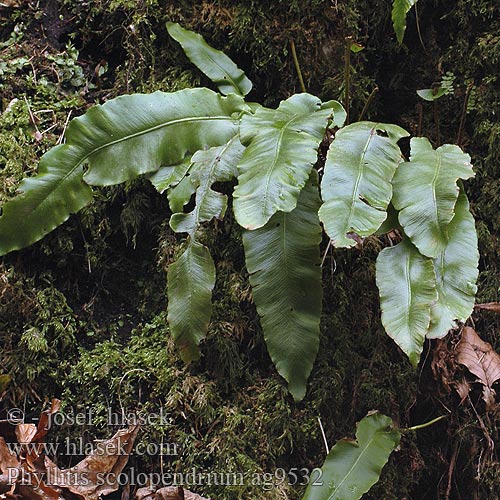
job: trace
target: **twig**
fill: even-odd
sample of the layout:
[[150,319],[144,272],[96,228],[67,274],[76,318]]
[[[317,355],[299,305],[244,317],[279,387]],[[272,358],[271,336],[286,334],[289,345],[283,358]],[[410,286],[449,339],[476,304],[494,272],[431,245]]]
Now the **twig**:
[[322,258],[321,265],[320,267],[323,267],[328,252],[331,247],[331,240],[329,239],[328,243]]
[[68,114],[65,122],[63,128],[63,130],[59,138],[58,139],[56,144],[61,144],[64,138],[65,133],[70,119],[71,118],[72,110],[70,110]]
[[447,487],[445,495],[445,500],[449,500],[451,492],[452,486],[452,481],[453,473],[455,466],[457,458],[458,450],[458,441],[455,441],[455,443],[453,453],[450,462],[448,473],[448,480]]
[[379,90],[379,86],[376,86],[372,91],[369,96],[359,116],[358,121],[362,121],[368,109],[376,94]]
[[425,53],[426,52],[427,52],[422,36],[421,32],[419,19],[417,7],[417,2],[415,2],[414,6],[415,10],[416,24],[417,31],[420,42]]
[[25,102],[29,113],[30,119],[32,123],[35,128],[37,133],[40,134],[40,132],[38,128],[36,123],[36,119],[32,111],[26,96],[24,96],[24,100]]
[[475,304],[473,308],[477,309],[490,311],[496,313],[500,313],[500,303],[498,302],[488,302],[490,303]]
[[468,104],[472,89],[474,85],[473,83],[470,83],[467,88],[463,104],[459,128],[457,136],[457,140],[456,142],[458,146],[461,146],[462,138],[465,122],[467,112]]
[[329,454],[329,446],[327,441],[325,432],[320,418],[321,417],[317,417],[317,418],[320,428],[324,443],[327,455]]
[[290,43],[291,47],[292,55],[296,71],[299,79],[300,85],[302,92],[306,93],[306,89],[303,78],[300,66],[297,55],[296,50],[295,44],[293,39],[291,39]]
[[[467,397],[469,401],[469,403],[473,410],[479,422],[481,429],[483,432],[488,444],[487,443],[487,448],[490,453],[490,455],[493,451],[495,446],[494,440],[492,439],[490,434],[483,420],[478,413],[474,405],[473,404],[469,394]],[[480,472],[478,469],[478,476],[480,476]]]
[[43,135],[51,130],[57,126],[57,124],[54,124],[52,125],[46,129],[41,132],[42,136]]

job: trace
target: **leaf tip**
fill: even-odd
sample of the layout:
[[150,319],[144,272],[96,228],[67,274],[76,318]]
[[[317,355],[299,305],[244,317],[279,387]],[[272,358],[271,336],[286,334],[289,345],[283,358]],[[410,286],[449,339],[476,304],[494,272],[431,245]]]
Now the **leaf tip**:
[[201,353],[198,345],[194,345],[189,343],[184,343],[179,345],[178,345],[180,356],[183,362],[187,364],[199,360],[201,356]]

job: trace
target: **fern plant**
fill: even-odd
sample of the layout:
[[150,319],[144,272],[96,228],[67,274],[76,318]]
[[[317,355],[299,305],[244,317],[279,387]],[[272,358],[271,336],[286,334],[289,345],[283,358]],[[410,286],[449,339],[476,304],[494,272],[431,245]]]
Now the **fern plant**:
[[[441,338],[459,321],[465,321],[472,312],[478,272],[478,256],[475,226],[461,181],[474,176],[470,159],[457,145],[445,145],[435,149],[426,138],[412,138],[410,160],[404,160],[398,142],[409,134],[397,125],[365,121],[344,125],[346,113],[338,101],[323,102],[308,93],[293,95],[274,110],[245,100],[253,85],[229,57],[209,46],[202,37],[170,22],[167,27],[171,36],[179,42],[192,62],[216,84],[220,93],[204,88],[121,96],[93,108],[68,124],[65,144],[54,147],[41,158],[38,176],[22,180],[17,197],[3,205],[0,220],[0,251],[2,255],[33,244],[92,201],[92,186],[110,186],[145,175],[161,193],[167,194],[172,213],[169,224],[174,232],[187,235],[184,251],[168,270],[168,322],[183,359],[188,362],[200,356],[199,344],[207,332],[211,315],[211,297],[215,282],[215,266],[208,248],[199,241],[200,227],[214,218],[222,219],[228,207],[228,197],[214,189],[214,183],[237,179],[231,201],[237,223],[242,227],[246,264],[267,347],[278,372],[284,377],[295,400],[301,400],[318,350],[322,304],[322,286],[319,247],[324,229],[334,248],[351,248],[372,235],[388,233],[401,235],[401,241],[382,250],[377,260],[376,272],[384,328],[416,366],[426,338]],[[327,131],[334,134],[323,168],[318,168],[318,149]],[[194,197],[194,208],[188,212],[184,208]]]

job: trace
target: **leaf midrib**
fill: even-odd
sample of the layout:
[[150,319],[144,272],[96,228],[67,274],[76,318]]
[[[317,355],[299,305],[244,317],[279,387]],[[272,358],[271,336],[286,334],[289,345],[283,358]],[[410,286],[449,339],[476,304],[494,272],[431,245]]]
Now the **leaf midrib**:
[[[373,434],[369,441],[367,443],[364,448],[362,448],[360,453],[358,457],[341,482],[336,486],[335,490],[333,490],[328,498],[328,500],[330,500],[335,499],[333,495],[337,492],[347,479],[356,467],[357,465],[368,448],[371,445],[375,438],[375,434]],[[359,442],[358,444],[358,450],[359,448]]]
[[199,183],[202,188],[198,190],[197,193],[200,192],[200,198],[199,203],[197,202],[193,213],[195,220],[195,227],[194,232],[198,228],[201,222],[199,219],[199,215],[201,208],[202,203],[204,202],[210,190],[212,185],[217,179],[216,174],[214,173],[217,168],[222,160],[223,155],[225,154],[232,144],[235,138],[233,138],[226,144],[216,156],[212,162],[208,172],[205,178],[203,183]]
[[[405,310],[406,325],[405,326],[409,329],[411,329],[410,318],[410,314],[412,302],[412,292],[410,270],[410,261],[412,255],[408,254],[406,259],[405,266],[405,276],[407,287],[407,306]],[[409,336],[412,337],[412,335]]]
[[[227,76],[233,88],[242,96],[244,96],[244,94],[239,86],[236,82],[231,76],[218,62],[214,60],[211,54],[207,54],[208,58]],[[240,70],[242,74],[239,76],[244,76],[244,74],[242,70],[241,70],[235,65],[236,70]],[[227,83],[223,78],[222,82],[226,83],[227,85]],[[220,79],[219,82],[221,82]]]
[[437,163],[433,178],[431,182],[432,194],[432,198],[434,209],[434,214],[437,227],[440,233],[443,234],[441,228],[438,213],[437,201],[436,190],[436,185],[442,165],[441,156],[438,152],[435,152],[437,159]]
[[264,192],[264,202],[262,205],[262,214],[265,218],[267,212],[266,208],[268,208],[268,199],[269,187],[271,182],[272,174],[274,171],[277,163],[280,156],[280,151],[281,145],[283,138],[285,132],[293,121],[302,115],[296,114],[281,128],[274,150],[274,156],[273,161],[266,171],[266,182]]
[[351,224],[354,208],[357,202],[361,202],[358,197],[359,197],[359,188],[364,172],[364,168],[363,166],[366,155],[371,142],[376,133],[374,133],[378,124],[370,129],[370,134],[363,149],[363,151],[359,162],[358,173],[354,187],[354,190],[347,220],[346,221],[346,227],[345,225],[346,232],[345,236],[349,230],[355,228],[351,228]]
[[[62,177],[54,183],[53,188],[49,191],[49,195],[44,198],[34,205],[32,207],[32,212],[44,204],[45,200],[49,198],[50,194],[54,193],[66,179],[73,175],[76,170],[80,167],[93,155],[106,148],[125,141],[154,131],[175,124],[192,121],[225,120],[232,121],[232,117],[222,116],[216,116],[212,117],[191,117],[174,120],[154,126],[142,131],[123,137],[111,142],[101,145],[87,154],[70,170]],[[67,142],[65,146],[69,147],[73,146],[81,149],[80,147]],[[26,191],[24,195],[28,195],[30,191]],[[84,176],[81,177],[85,181]],[[35,176],[34,179],[39,176]],[[89,186],[91,185],[85,182]],[[45,171],[42,175],[46,173]]]

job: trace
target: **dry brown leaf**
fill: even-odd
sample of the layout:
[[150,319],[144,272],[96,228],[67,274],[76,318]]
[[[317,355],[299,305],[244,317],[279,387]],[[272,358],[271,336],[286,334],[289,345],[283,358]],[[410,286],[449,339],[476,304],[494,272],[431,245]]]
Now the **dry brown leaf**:
[[454,382],[454,375],[455,367],[453,363],[453,357],[448,346],[447,339],[436,339],[432,354],[431,369],[435,380],[440,383],[440,387],[444,389],[446,394],[451,393],[451,387]]
[[30,444],[37,433],[37,427],[33,424],[18,424],[16,427],[15,432],[17,440],[20,444]]
[[3,474],[7,474],[7,470],[17,468],[20,466],[20,462],[15,454],[11,453],[3,437],[0,437],[0,471]]
[[61,499],[59,491],[44,483],[42,471],[32,469],[30,464],[25,460],[21,460],[15,455],[11,453],[3,437],[0,437],[0,475],[0,491],[7,492],[14,498],[17,496],[23,499],[34,500],[56,500]]
[[182,490],[183,496],[179,491],[179,487],[170,486],[168,487],[164,487],[156,490],[156,489],[149,487],[141,488],[136,492],[135,499],[140,500],[211,500],[186,490]]
[[55,398],[51,399],[51,407],[47,410],[43,411],[39,419],[37,428],[37,432],[33,439],[34,442],[41,442],[48,432],[50,428],[50,420],[51,416],[59,411],[61,405],[61,401]]
[[19,2],[16,0],[3,0],[1,1],[0,2],[0,8],[8,8],[19,7]]
[[83,500],[96,500],[102,496],[110,494],[119,488],[118,477],[126,465],[140,426],[135,425],[128,428],[120,430],[110,439],[98,442],[92,453],[72,468],[61,470],[49,458],[45,456],[45,466],[51,483],[68,490]]
[[471,387],[469,383],[465,378],[466,377],[462,377],[462,379],[454,382],[454,386],[461,399],[460,404],[464,404],[463,403],[469,394],[471,389]]
[[474,308],[478,309],[487,310],[492,312],[499,313],[500,313],[500,303],[498,302],[489,302],[491,303],[475,304]]
[[482,340],[472,327],[464,327],[462,333],[462,338],[457,347],[457,362],[467,367],[470,372],[478,377],[478,381],[483,385],[483,399],[485,400],[487,409],[491,409],[495,402],[495,392],[492,387],[494,383],[500,379],[500,356],[495,352],[490,344]]
[[[38,425],[28,424],[20,424],[15,427],[15,433],[7,428],[0,438],[0,498],[13,498],[33,500],[63,500],[68,499],[95,500],[118,489],[118,478],[129,458],[138,430],[138,426],[134,426],[118,431],[111,439],[98,442],[92,453],[74,467],[61,471],[47,456],[43,455],[43,441],[50,427],[50,417],[60,409],[60,401],[53,398],[50,408],[41,414]],[[23,445],[18,456],[11,454],[7,442],[16,440]],[[13,475],[9,478],[8,472],[17,469],[17,476]]]

